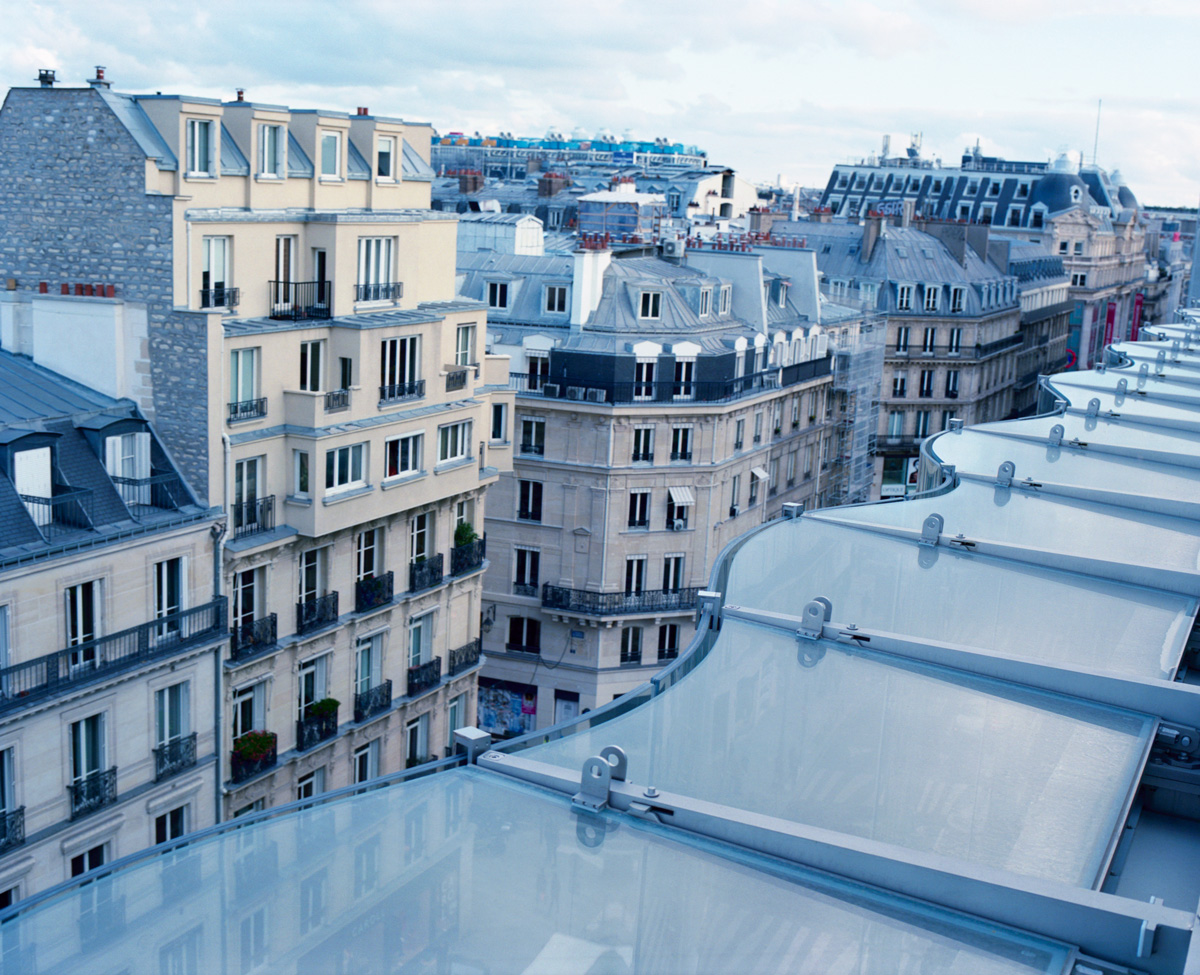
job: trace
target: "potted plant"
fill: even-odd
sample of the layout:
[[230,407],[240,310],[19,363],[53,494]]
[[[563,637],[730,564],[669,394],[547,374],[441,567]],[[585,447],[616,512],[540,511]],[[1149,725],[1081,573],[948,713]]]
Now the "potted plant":
[[251,731],[244,734],[233,742],[233,749],[236,756],[244,762],[256,762],[267,758],[276,747],[276,737],[274,733],[259,731]]
[[455,546],[461,548],[475,541],[478,537],[474,530],[470,522],[463,522],[456,527],[454,537]]
[[326,697],[309,705],[307,709],[307,716],[311,718],[320,718],[335,714],[341,702],[331,697]]

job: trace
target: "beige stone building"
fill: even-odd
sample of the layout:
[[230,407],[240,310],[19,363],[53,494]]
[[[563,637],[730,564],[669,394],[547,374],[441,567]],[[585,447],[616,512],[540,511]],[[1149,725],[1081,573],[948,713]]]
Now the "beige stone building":
[[200,504],[172,464],[156,434],[132,405],[78,385],[9,352],[0,352],[0,623],[0,903],[6,905],[131,853],[218,821],[220,756],[212,717],[220,666],[228,644],[226,601],[214,592],[215,549],[224,515]]

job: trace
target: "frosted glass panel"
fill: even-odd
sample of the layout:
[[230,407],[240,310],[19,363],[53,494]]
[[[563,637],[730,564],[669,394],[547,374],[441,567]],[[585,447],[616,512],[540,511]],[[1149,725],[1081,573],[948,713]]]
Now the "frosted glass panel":
[[[727,602],[799,616],[803,605],[819,595],[832,600],[832,620],[1024,658],[1144,677],[1170,677],[1189,633],[1194,604],[1190,598],[1010,561],[984,557],[944,547],[929,550],[905,541],[808,517],[778,526],[749,539],[736,558],[728,587]],[[950,495],[923,502],[907,502],[830,513],[839,517],[860,510],[864,516],[918,503],[932,509],[950,511],[961,485]],[[947,517],[946,530],[973,533]]]
[[815,975],[893,975],[898,972],[970,972],[976,975],[1063,973],[1066,948],[750,856],[737,862],[720,857],[716,844],[675,842],[661,828],[636,826],[618,815],[580,820],[562,799],[473,770],[446,773],[275,819],[198,843],[187,851],[118,872],[4,925],[6,966],[28,944],[20,971],[246,972],[327,975],[334,973],[434,972],[467,975],[662,972],[811,973]]
[[[805,643],[820,659],[802,663],[797,640],[783,632],[726,619],[714,651],[693,673],[645,706],[589,731],[527,750],[522,756],[576,769],[607,744],[620,745],[629,757],[628,780],[796,822],[1084,887],[1093,887],[1149,739],[1151,722],[1139,716],[934,669],[900,665],[891,658]],[[734,565],[756,561],[754,553],[743,549]]]

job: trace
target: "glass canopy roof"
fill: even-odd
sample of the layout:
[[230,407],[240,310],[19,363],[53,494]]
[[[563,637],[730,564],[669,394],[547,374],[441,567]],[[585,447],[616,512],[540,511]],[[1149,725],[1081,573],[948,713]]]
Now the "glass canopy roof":
[[175,852],[108,875],[21,916],[4,927],[5,959],[22,958],[20,971],[31,973],[102,971],[299,973],[424,972],[460,975],[597,975],[683,971],[890,975],[897,972],[969,972],[981,975],[1061,975],[1071,955],[1066,947],[835,878],[607,813],[579,817],[567,799],[472,769],[451,771],[212,835]]

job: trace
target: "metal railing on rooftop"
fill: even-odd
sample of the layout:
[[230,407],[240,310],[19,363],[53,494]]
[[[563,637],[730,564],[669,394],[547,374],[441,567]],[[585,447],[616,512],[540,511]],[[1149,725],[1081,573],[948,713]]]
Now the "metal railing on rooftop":
[[332,317],[332,287],[330,281],[294,282],[273,280],[269,282],[269,319],[300,321],[310,319],[326,320]]
[[692,587],[675,590],[645,590],[637,592],[597,592],[556,586],[546,583],[542,591],[542,608],[586,615],[602,616],[675,611],[686,612],[694,609],[700,588]]
[[86,489],[70,488],[56,483],[53,487],[54,495],[48,498],[21,494],[20,499],[38,527],[44,539],[48,541],[72,531],[92,529],[93,492]]
[[125,505],[151,507],[167,510],[175,509],[190,502],[179,475],[173,472],[155,472],[148,478],[128,478],[115,476],[111,478]]

